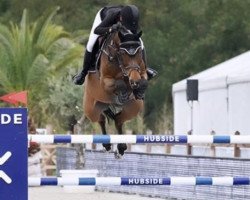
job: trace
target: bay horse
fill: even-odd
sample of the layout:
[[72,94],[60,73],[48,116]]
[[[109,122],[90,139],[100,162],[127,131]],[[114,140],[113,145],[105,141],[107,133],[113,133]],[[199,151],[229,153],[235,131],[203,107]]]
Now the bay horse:
[[[142,33],[133,34],[120,25],[119,30],[109,34],[106,38],[101,48],[100,61],[100,68],[94,73],[89,73],[86,78],[84,93],[84,108],[85,116],[93,122],[99,122],[103,135],[107,134],[105,125],[107,116],[114,120],[116,129],[119,135],[123,134],[123,130],[122,127],[125,121],[127,121],[137,116],[140,111],[142,111],[143,107],[144,94],[148,84],[147,78],[146,67],[143,58],[140,37]],[[128,145],[121,143],[117,145],[117,150],[115,153],[115,158],[121,158],[126,150]],[[102,144],[106,151],[111,151],[111,144]]]

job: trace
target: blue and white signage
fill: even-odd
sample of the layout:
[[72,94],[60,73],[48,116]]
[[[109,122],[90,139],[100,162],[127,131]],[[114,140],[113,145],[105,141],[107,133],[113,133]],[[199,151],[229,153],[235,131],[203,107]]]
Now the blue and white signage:
[[0,108],[0,200],[27,200],[28,198],[27,163],[27,114],[27,109],[23,108]]

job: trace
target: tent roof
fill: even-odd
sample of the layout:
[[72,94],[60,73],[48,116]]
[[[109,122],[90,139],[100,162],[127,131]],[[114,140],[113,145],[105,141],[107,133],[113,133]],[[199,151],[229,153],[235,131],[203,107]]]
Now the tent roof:
[[242,81],[246,81],[247,79],[250,83],[250,51],[247,51],[247,52],[228,60],[215,66],[189,77],[174,84],[173,85],[173,92],[182,90],[186,90],[186,80],[189,79],[198,79],[199,81],[199,87],[200,89],[200,84],[205,84],[207,89],[208,86],[209,88],[209,83],[212,83],[210,87],[216,88],[216,82],[218,82],[218,86],[221,85],[221,82],[225,82],[225,86],[228,83],[239,82],[241,81],[241,77],[242,77]]

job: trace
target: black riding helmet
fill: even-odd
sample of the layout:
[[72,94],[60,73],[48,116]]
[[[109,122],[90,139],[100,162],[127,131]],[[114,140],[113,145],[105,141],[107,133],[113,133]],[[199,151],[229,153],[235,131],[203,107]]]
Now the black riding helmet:
[[127,5],[129,6],[124,6],[121,10],[120,15],[122,19],[121,22],[123,26],[124,26],[133,33],[135,34],[137,32],[138,28],[139,15],[139,11],[137,7],[134,5]]

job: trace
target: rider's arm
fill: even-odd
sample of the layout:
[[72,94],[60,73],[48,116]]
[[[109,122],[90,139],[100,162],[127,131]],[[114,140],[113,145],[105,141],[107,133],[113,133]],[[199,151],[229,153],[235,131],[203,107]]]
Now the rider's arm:
[[104,35],[108,33],[113,24],[117,23],[118,18],[119,14],[119,12],[116,12],[112,13],[104,18],[104,20],[95,28],[94,33],[98,35]]

